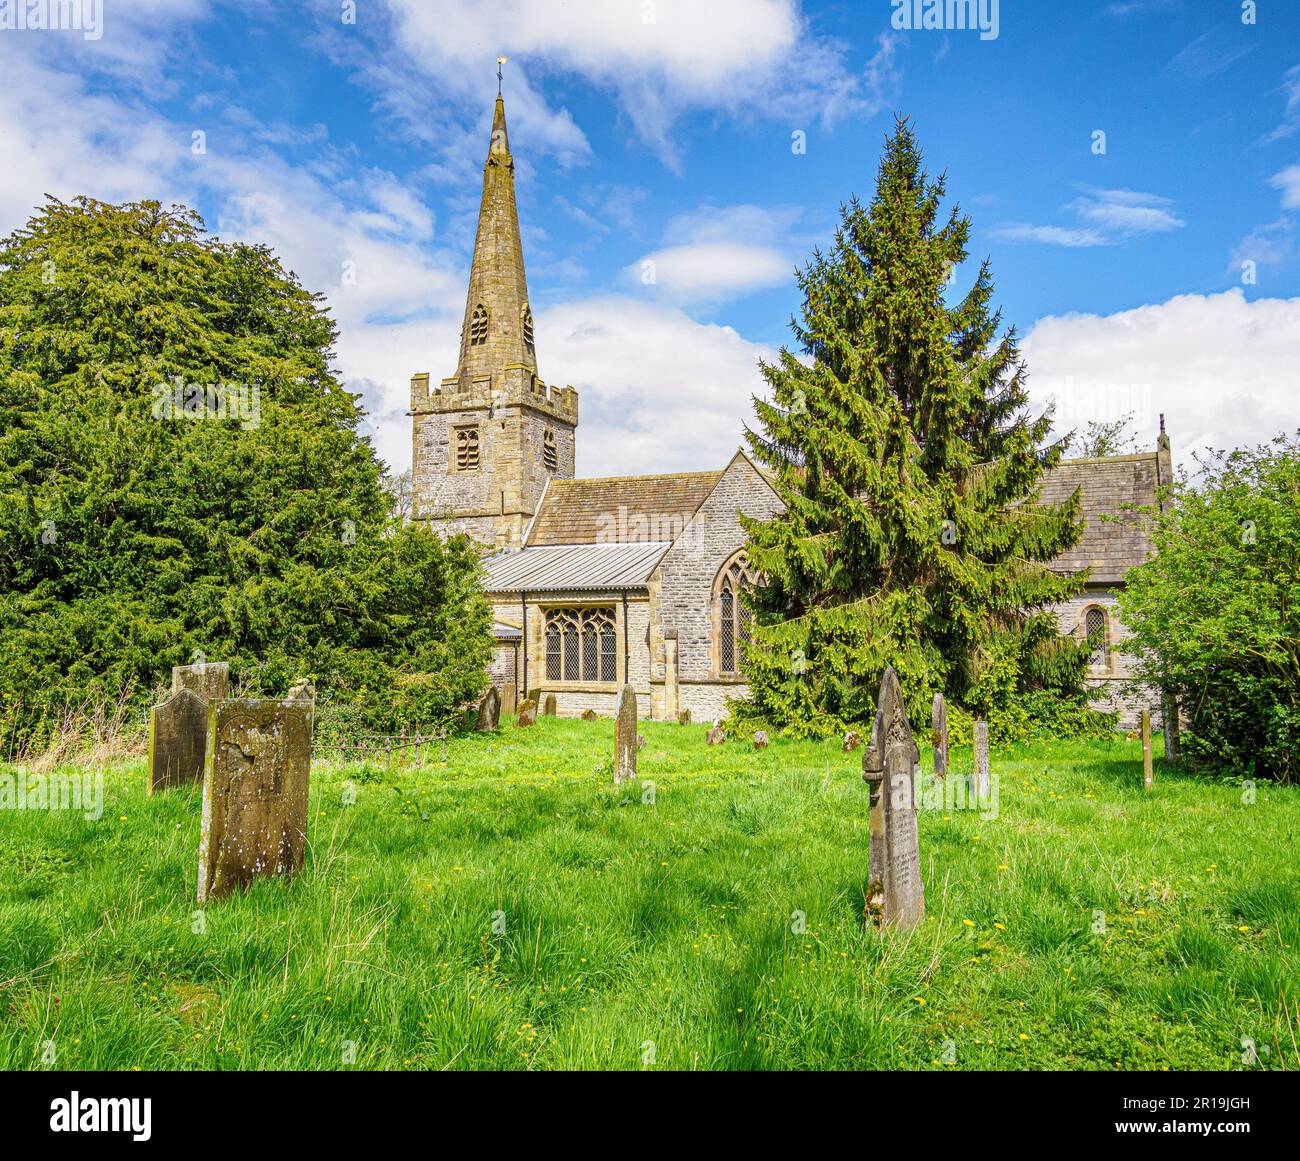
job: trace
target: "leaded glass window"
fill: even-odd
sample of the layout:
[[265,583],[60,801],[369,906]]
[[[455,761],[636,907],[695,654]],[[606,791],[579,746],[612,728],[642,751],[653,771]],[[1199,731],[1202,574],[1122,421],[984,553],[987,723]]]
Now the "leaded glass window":
[[617,681],[617,639],[615,610],[611,607],[565,608],[548,610],[546,614],[546,669],[548,681],[575,681],[612,683]]

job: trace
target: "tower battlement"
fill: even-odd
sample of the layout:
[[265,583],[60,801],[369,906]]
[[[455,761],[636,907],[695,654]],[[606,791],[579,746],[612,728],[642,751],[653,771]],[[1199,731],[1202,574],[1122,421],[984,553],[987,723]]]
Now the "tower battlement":
[[444,379],[438,385],[433,385],[429,372],[413,374],[410,383],[410,415],[418,415],[511,407],[528,407],[576,427],[579,417],[578,391],[571,386],[551,386],[523,365],[506,366],[499,375],[487,375],[468,380],[454,376]]

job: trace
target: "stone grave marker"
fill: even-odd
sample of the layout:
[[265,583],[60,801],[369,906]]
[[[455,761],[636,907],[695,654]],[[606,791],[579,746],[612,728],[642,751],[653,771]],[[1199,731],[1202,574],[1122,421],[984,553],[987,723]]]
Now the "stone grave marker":
[[690,709],[683,709],[678,713],[677,718],[678,724],[685,725],[691,724],[692,718]]
[[859,731],[850,731],[845,734],[843,741],[843,752],[848,753],[855,751],[860,746],[862,741]]
[[892,668],[887,669],[881,684],[876,715],[863,759],[863,776],[870,789],[869,866],[869,887],[866,914],[878,926],[913,927],[924,918],[924,892],[921,877],[915,790],[920,754],[906,717],[899,681]]
[[946,778],[948,767],[948,734],[945,699],[941,693],[935,693],[932,705],[932,743],[934,758],[934,775],[941,779]]
[[760,751],[768,747],[769,739],[767,732],[761,730],[755,732],[753,739],[754,747],[755,751]]
[[203,782],[207,739],[208,703],[192,689],[184,686],[175,690],[167,701],[151,708],[148,756],[149,781],[148,794],[171,787]]
[[542,706],[542,712],[543,716],[555,717],[557,714],[557,704],[555,695],[550,693],[545,696]]
[[498,728],[501,708],[501,700],[499,690],[493,685],[484,696],[480,704],[476,728],[477,732],[492,732]]
[[990,797],[990,762],[988,724],[986,720],[976,719],[973,723],[973,773],[972,792],[980,802]]
[[204,662],[200,664],[172,667],[172,694],[182,689],[190,689],[206,702],[226,699],[229,695],[229,663]]
[[616,785],[637,778],[637,705],[635,692],[630,684],[625,684],[620,693],[615,723],[615,764],[614,779]]
[[706,735],[706,741],[709,746],[724,744],[727,736],[725,732],[720,726],[720,722],[716,719]]
[[588,708],[581,713],[581,720],[586,721],[597,721],[599,716],[594,709]]
[[519,704],[517,712],[516,725],[521,728],[532,726],[536,723],[537,715],[537,701],[529,697]]
[[1151,714],[1149,709],[1143,709],[1141,713],[1141,737],[1143,761],[1143,779],[1144,789],[1148,791],[1153,790],[1153,758],[1151,724]]
[[199,903],[221,898],[248,886],[258,876],[295,874],[302,866],[305,850],[314,702],[308,699],[230,699],[209,706],[207,752],[204,781],[197,898]]
[[518,701],[517,686],[513,683],[507,683],[500,688],[500,712],[508,717],[514,715],[518,708]]

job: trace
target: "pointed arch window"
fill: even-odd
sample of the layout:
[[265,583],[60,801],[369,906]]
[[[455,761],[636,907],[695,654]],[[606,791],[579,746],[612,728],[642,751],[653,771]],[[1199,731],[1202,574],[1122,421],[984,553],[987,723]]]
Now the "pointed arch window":
[[575,681],[613,683],[617,681],[617,639],[615,610],[611,607],[564,608],[548,610],[545,617],[546,675],[548,681]]
[[740,677],[744,648],[751,639],[751,615],[742,598],[742,594],[753,587],[755,576],[745,554],[741,552],[732,557],[719,572],[715,585],[715,606],[717,610],[717,653],[719,674],[724,677]]
[[475,308],[472,314],[470,329],[470,346],[478,346],[485,344],[487,340],[489,323],[489,316],[486,307],[480,303]]
[[1108,668],[1110,661],[1109,630],[1108,616],[1105,610],[1097,605],[1087,609],[1084,619],[1084,630],[1085,638],[1091,648],[1089,662],[1093,668]]
[[529,352],[535,355],[534,338],[534,326],[532,313],[529,305],[525,303],[521,311],[521,321],[523,338]]
[[478,426],[455,428],[455,462],[457,471],[477,471],[480,466],[480,438]]
[[543,435],[543,460],[545,469],[549,472],[556,472],[558,459],[557,447],[554,432],[548,428]]

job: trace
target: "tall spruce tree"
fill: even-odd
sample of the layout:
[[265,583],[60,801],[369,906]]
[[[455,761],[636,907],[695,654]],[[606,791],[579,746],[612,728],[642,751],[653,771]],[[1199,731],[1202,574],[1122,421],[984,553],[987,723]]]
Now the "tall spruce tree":
[[1014,329],[1002,331],[987,260],[968,293],[952,306],[945,297],[954,270],[966,257],[971,222],[955,206],[942,218],[946,177],[930,180],[910,122],[899,118],[881,159],[871,204],[848,203],[829,253],[818,251],[797,277],[804,296],[802,318],[791,323],[804,359],[783,348],[778,362],[761,366],[773,399],[754,399],[761,430],[745,433],[752,453],[769,471],[786,510],[769,521],[745,520],[751,561],[764,579],[748,598],[755,623],[746,663],[752,699],[745,710],[799,733],[822,733],[868,719],[885,666],[898,670],[913,718],[920,720],[936,690],[975,713],[999,717],[1038,689],[1080,703],[1086,655],[1082,647],[1060,639],[1048,606],[1080,592],[1084,575],[1054,574],[1045,564],[1077,542],[1082,530],[1079,493],[1058,507],[1038,502],[1043,473],[1061,457],[1061,443],[1046,443],[1052,415],[1029,416],[1023,364]]

